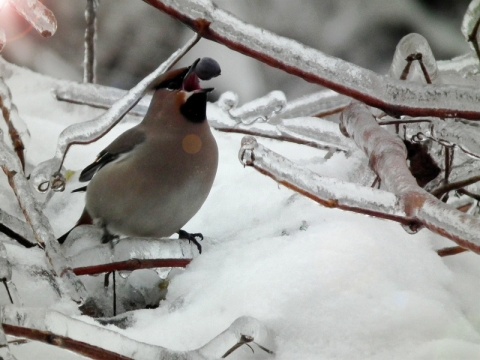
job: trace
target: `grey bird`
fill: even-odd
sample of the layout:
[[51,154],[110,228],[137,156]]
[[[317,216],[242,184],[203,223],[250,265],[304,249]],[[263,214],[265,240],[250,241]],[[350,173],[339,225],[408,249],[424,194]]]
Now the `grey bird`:
[[[208,58],[197,59],[190,67],[170,71],[161,76],[156,82],[150,106],[142,122],[122,134],[101,152],[95,161],[80,173],[80,182],[91,181],[86,188],[86,203],[84,212],[75,226],[93,223],[103,228],[104,232],[101,242],[107,242],[121,234],[129,236],[150,237],[165,237],[178,232],[180,238],[184,238],[195,243],[201,253],[201,247],[196,239],[204,239],[200,233],[189,234],[181,228],[197,213],[209,194],[216,174],[218,162],[218,148],[206,119],[207,93],[214,89],[204,89],[200,87],[200,80],[207,80],[220,74],[220,67],[215,60]],[[63,243],[71,230],[57,240]]]

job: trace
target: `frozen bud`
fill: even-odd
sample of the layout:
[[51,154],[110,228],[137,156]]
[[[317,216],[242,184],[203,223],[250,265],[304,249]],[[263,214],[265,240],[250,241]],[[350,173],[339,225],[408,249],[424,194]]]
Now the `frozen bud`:
[[397,46],[389,73],[392,78],[414,81],[438,83],[438,69],[437,64],[431,49],[426,39],[422,36],[412,32],[411,34],[404,36],[400,41]]
[[209,80],[212,78],[219,76],[221,74],[221,70],[220,66],[217,61],[213,59],[208,57],[204,57],[199,61],[195,67],[195,72],[198,77],[202,80]]

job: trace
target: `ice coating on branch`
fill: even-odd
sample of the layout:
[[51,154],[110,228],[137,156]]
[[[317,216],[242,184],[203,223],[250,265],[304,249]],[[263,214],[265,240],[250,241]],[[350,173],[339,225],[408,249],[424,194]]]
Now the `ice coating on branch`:
[[87,0],[87,4],[85,14],[86,25],[84,47],[85,47],[84,56],[84,83],[94,83],[96,80],[96,59],[95,54],[97,26],[97,16],[98,0]]
[[[15,217],[0,209],[0,223],[7,227],[14,232],[19,235],[28,242],[33,245],[37,244],[36,243],[31,227],[25,222]],[[14,241],[13,239],[10,241]]]
[[461,117],[471,119],[480,119],[480,89],[464,86],[412,84],[381,75],[308,47],[294,40],[279,36],[268,31],[243,22],[229,13],[218,8],[208,1],[183,0],[185,1],[167,1],[169,5],[150,3],[161,9],[168,8],[168,12],[198,31],[202,31],[204,23],[198,19],[209,21],[208,37],[233,49],[247,54],[267,63],[308,80],[359,100],[371,106],[383,109],[390,113],[413,116]]
[[[415,81],[422,83],[436,83],[439,81],[437,64],[427,40],[419,34],[415,33],[408,34],[401,39],[396,48],[390,69],[389,74],[392,78],[404,80]],[[423,74],[424,69],[428,75]]]
[[461,31],[467,41],[472,49],[475,50],[475,46],[473,44],[474,40],[476,43],[478,40],[478,28],[480,17],[480,0],[472,0],[469,5],[463,19],[461,27]]
[[252,166],[264,173],[268,174],[277,181],[281,183],[292,184],[296,190],[313,198],[325,206],[352,209],[365,209],[373,212],[377,214],[383,214],[384,217],[400,217],[405,216],[404,212],[398,208],[398,199],[392,194],[388,192],[358,185],[336,179],[321,176],[292,162],[257,143],[254,137],[244,137],[242,140],[242,146],[239,152],[239,160],[243,165]]
[[45,247],[45,253],[54,272],[63,279],[64,289],[76,302],[82,302],[86,297],[86,291],[82,284],[67,267],[67,264],[59,245],[54,236],[53,231],[49,222],[33,195],[31,187],[24,176],[18,158],[8,149],[0,137],[0,165],[5,172],[9,174],[11,186],[14,191],[18,201],[27,221],[30,225],[33,231],[34,236],[40,246]]
[[480,128],[474,124],[465,123],[453,120],[447,120],[438,123],[433,129],[434,130],[432,135],[437,139],[439,139],[453,145],[457,146],[468,155],[480,160]]
[[57,22],[53,12],[43,5],[40,1],[36,0],[9,0],[10,3],[23,18],[34,27],[36,31],[44,37],[48,37],[52,36],[56,32],[57,26]]
[[315,141],[319,143],[323,143],[325,148],[331,147],[335,147],[346,152],[352,151],[357,148],[351,139],[345,137],[340,131],[338,124],[321,118],[305,117],[301,117],[299,118],[285,119],[280,121],[277,127],[283,134],[287,134],[293,136],[300,137],[306,141]]
[[[53,190],[59,190],[63,192],[65,180],[60,173],[65,155],[70,145],[74,144],[86,144],[94,141],[98,139],[108,132],[112,127],[120,121],[133,106],[137,104],[145,92],[156,79],[167,70],[192,46],[199,40],[196,36],[191,39],[180,49],[175,52],[164,62],[150,74],[142,80],[102,115],[92,120],[83,123],[71,125],[62,132],[58,139],[55,155],[52,159],[40,163],[32,172],[31,176],[34,187],[39,191],[43,192],[47,191],[51,184]],[[59,184],[54,188],[55,183]]]
[[330,114],[339,111],[349,104],[351,100],[350,99],[331,90],[323,90],[318,92],[304,96],[288,102],[282,110],[270,118],[269,122],[273,124],[282,119],[317,115]]
[[[56,98],[61,101],[65,101],[73,103],[84,104],[95,107],[106,109],[110,108],[113,104],[124,96],[128,92],[124,90],[97,84],[93,84],[70,82],[71,83],[58,85],[53,91]],[[143,117],[145,115],[151,100],[151,94],[147,94],[140,99],[140,100],[129,112],[129,114]]]
[[[244,316],[237,319],[223,332],[203,347],[199,349],[199,353],[209,359],[217,359],[225,356],[227,350],[231,349],[235,344],[243,342],[245,338],[252,341],[248,343],[250,347],[244,345],[239,347],[226,357],[229,359],[272,359],[272,354],[276,351],[275,340],[275,334],[261,322],[253,317]],[[268,354],[267,350],[272,352]]]
[[267,121],[273,115],[281,111],[285,106],[286,102],[286,98],[284,93],[280,91],[273,91],[261,98],[256,99],[239,107],[233,108],[229,111],[230,116],[235,120],[244,124],[251,124],[255,122],[262,122]]
[[[114,244],[102,244],[99,237],[94,237],[85,244],[85,237],[83,233],[89,234],[90,230],[85,227],[79,229],[75,237],[79,236],[78,239],[67,240],[65,243],[67,246],[66,252],[69,257],[69,262],[73,268],[125,261],[133,259],[191,259],[197,255],[196,248],[193,244],[189,244],[188,241],[165,238],[155,240],[143,238],[123,238]],[[70,245],[71,240],[74,244]]]

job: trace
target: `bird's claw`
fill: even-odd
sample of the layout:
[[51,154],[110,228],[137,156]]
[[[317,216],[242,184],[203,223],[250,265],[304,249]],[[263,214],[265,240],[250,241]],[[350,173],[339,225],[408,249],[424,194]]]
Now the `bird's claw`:
[[184,239],[189,241],[189,243],[191,242],[195,244],[200,254],[202,253],[202,248],[200,244],[197,239],[198,237],[201,242],[204,238],[203,235],[200,233],[189,233],[183,230],[180,230],[178,231],[179,239]]

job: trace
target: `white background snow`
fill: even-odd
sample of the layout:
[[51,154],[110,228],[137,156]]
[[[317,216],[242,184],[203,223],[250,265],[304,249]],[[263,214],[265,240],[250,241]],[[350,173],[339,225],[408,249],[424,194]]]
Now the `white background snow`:
[[[424,229],[415,235],[409,235],[397,224],[323,207],[281,186],[250,168],[243,168],[236,157],[242,135],[213,132],[219,146],[220,162],[216,180],[207,202],[184,229],[204,233],[203,252],[184,270],[176,270],[172,277],[167,298],[158,309],[137,311],[135,326],[126,330],[116,330],[136,340],[179,350],[197,349],[220,333],[238,317],[248,315],[257,318],[276,333],[276,359],[480,359],[480,258],[470,252],[446,258],[439,258],[434,250],[450,243]],[[99,114],[98,109],[56,102],[42,80],[31,74],[7,79],[22,118],[27,122],[31,135],[27,148],[27,159],[31,166],[52,156],[59,132],[71,123],[90,119]],[[345,177],[345,158],[340,154],[323,165],[324,151],[260,138],[261,143],[291,159],[330,176]],[[58,236],[75,222],[83,206],[82,194],[70,194],[68,187],[66,193],[58,194],[47,211]],[[92,161],[97,153],[127,126],[121,126],[95,145],[73,147],[66,161],[67,168],[78,170]],[[30,344],[12,347],[18,359],[36,359],[67,358],[65,352],[56,353],[48,347]],[[2,172],[0,176],[2,197],[10,197]],[[250,352],[247,347],[237,352],[238,359]],[[171,303],[182,304],[171,311]]]

